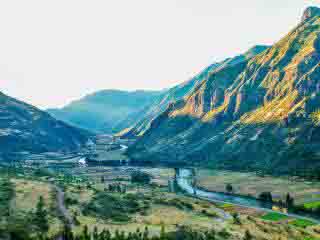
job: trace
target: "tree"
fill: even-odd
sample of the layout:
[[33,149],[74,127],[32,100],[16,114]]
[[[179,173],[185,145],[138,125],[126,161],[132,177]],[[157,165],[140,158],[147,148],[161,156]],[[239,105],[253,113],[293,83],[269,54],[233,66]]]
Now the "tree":
[[160,240],[165,240],[166,236],[165,238],[166,234],[164,225],[162,225],[161,228],[160,236]]
[[253,238],[253,237],[249,230],[246,230],[245,233],[243,240],[252,240]]
[[287,208],[291,208],[294,207],[294,198],[289,195],[291,194],[287,193],[286,198],[286,206]]
[[39,232],[44,233],[48,232],[49,228],[49,225],[47,216],[47,212],[45,208],[45,205],[44,200],[42,196],[40,196],[37,204],[36,209],[34,216],[34,220],[35,224],[39,229]]
[[151,180],[151,176],[148,173],[140,171],[134,171],[133,173],[132,171],[131,178],[131,182],[135,183],[148,184],[149,184]]
[[147,226],[146,225],[143,235],[143,240],[148,240],[149,238],[149,231]]
[[228,193],[232,193],[233,191],[233,187],[229,182],[226,186],[226,190]]
[[73,240],[74,238],[73,234],[70,228],[70,226],[66,225],[64,225],[63,238],[65,240]]
[[93,233],[93,240],[99,240],[99,236],[97,227],[95,225]]
[[88,227],[89,226],[85,225],[82,233],[82,239],[85,240],[90,240],[90,235],[89,234]]
[[239,214],[236,212],[234,213],[233,213],[232,217],[233,215],[233,220],[234,224],[241,225],[241,220]]
[[265,202],[271,203],[273,202],[273,198],[271,192],[263,192],[259,195],[258,199]]

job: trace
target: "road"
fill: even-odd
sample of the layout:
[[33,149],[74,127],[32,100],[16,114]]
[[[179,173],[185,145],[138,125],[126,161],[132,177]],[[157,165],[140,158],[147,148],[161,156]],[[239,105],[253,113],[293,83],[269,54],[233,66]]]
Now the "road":
[[53,185],[57,193],[57,199],[58,209],[60,213],[64,218],[67,225],[71,228],[74,226],[74,222],[72,217],[69,213],[65,205],[65,202],[64,193],[61,188],[56,185]]

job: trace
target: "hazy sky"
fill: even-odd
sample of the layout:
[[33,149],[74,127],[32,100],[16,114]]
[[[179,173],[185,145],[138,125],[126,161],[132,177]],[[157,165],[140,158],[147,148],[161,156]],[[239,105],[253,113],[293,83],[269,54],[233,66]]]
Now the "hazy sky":
[[19,0],[0,0],[0,91],[28,102],[42,108],[61,106],[88,93],[98,90],[111,88],[122,89],[158,89],[168,87],[186,80],[205,67],[215,61],[238,54],[257,44],[271,44],[278,40],[299,22],[304,8],[311,5],[320,6],[320,0],[116,0]]

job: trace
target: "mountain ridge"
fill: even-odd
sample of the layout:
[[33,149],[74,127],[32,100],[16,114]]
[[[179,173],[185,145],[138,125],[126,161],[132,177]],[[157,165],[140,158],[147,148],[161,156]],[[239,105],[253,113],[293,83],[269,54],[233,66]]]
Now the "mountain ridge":
[[[320,75],[320,17],[312,11],[307,10],[305,20],[278,42],[271,47],[251,58],[239,63],[226,67],[219,68],[209,74],[208,78],[196,86],[184,99],[170,105],[167,110],[154,119],[149,128],[128,151],[129,156],[138,161],[151,159],[155,161],[180,162],[188,164],[197,164],[247,169],[259,169],[285,171],[296,170],[302,166],[309,167],[313,164],[320,164],[320,160],[315,160],[319,154],[318,148],[320,143],[315,134],[320,132],[318,126],[313,119],[319,116],[320,83],[318,79]],[[312,160],[308,159],[306,152],[313,156]]]
[[91,141],[92,134],[81,129],[75,128],[53,118],[47,113],[33,106],[4,94],[0,92],[0,153],[3,154],[18,152],[24,152],[37,153],[55,151],[53,152],[75,151],[86,145],[87,141]]
[[106,133],[111,134],[129,126],[140,117],[141,111],[151,104],[161,95],[161,91],[150,91],[144,90],[128,91],[112,89],[105,89],[107,90],[102,90],[89,94],[82,98],[71,103],[60,109],[47,109],[47,111],[54,117],[75,126],[97,133]]
[[187,96],[194,88],[207,78],[211,71],[212,72],[223,68],[228,67],[251,58],[252,57],[257,54],[259,54],[270,47],[266,45],[257,45],[252,47],[247,51],[242,54],[233,57],[227,58],[223,61],[214,63],[210,65],[200,72],[197,75],[190,79],[167,90],[161,98],[159,98],[159,102],[153,105],[149,108],[144,116],[138,121],[134,125],[120,133],[119,136],[126,138],[133,138],[141,136],[150,126],[152,121],[161,113],[164,112],[170,103],[180,100]]

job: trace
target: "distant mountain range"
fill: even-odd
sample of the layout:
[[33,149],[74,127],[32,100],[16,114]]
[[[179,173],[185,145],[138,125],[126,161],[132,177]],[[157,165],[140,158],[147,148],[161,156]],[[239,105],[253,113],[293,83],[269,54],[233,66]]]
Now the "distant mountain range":
[[282,172],[313,169],[320,166],[320,29],[320,8],[311,7],[306,9],[299,25],[277,43],[270,47],[259,46],[254,48],[242,56],[229,59],[221,63],[214,64],[191,80],[168,91],[164,98],[150,108],[145,117],[134,126],[123,133],[123,136],[139,136],[136,144],[129,148],[128,153],[130,157],[138,161],[147,161],[194,164],[236,169],[263,169],[267,171]]
[[105,133],[109,134],[116,133],[123,129],[128,128],[141,118],[148,108],[160,99],[163,93],[160,91],[132,91],[132,92],[117,90],[102,90],[86,96],[79,100],[72,102],[63,108],[59,109],[48,109],[47,111],[54,117],[75,126],[97,133]]
[[32,106],[5,95],[0,92],[0,158],[15,152],[35,153],[46,152],[53,152],[73,151],[78,150],[91,140],[92,135],[86,131],[75,128],[55,119],[48,114]]

